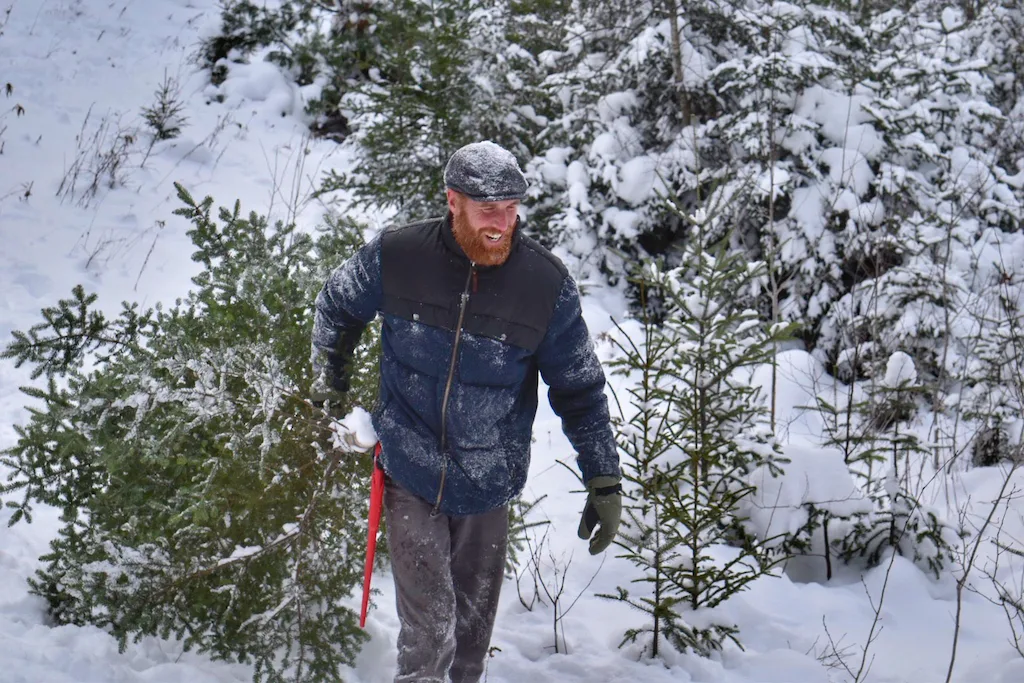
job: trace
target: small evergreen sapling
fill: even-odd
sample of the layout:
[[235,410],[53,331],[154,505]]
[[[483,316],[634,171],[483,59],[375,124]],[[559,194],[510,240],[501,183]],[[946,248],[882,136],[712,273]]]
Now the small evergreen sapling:
[[651,320],[644,289],[641,284],[641,310],[645,316],[641,324],[617,325],[619,334],[611,338],[623,357],[613,362],[616,373],[629,377],[626,393],[630,399],[624,407],[616,395],[619,415],[613,418],[618,444],[626,456],[623,462],[623,475],[626,485],[625,519],[620,531],[620,538],[629,559],[644,570],[644,576],[636,581],[648,584],[650,595],[637,597],[620,587],[616,597],[647,614],[651,621],[649,627],[627,631],[625,641],[635,641],[643,632],[650,633],[650,656],[659,656],[663,634],[672,634],[685,627],[678,624],[674,607],[678,599],[670,596],[666,571],[666,561],[674,556],[682,540],[675,536],[669,537],[663,532],[666,516],[661,498],[657,494],[657,462],[667,456],[674,442],[668,426],[670,414],[663,402],[654,400],[658,387],[669,383],[664,366],[664,358],[671,350],[672,339],[657,333],[657,325]]
[[876,451],[887,456],[888,467],[884,478],[869,480],[866,492],[876,508],[870,513],[856,515],[851,532],[838,541],[843,559],[850,563],[859,557],[864,559],[869,567],[879,564],[887,548],[909,558],[937,579],[952,560],[952,549],[956,541],[956,534],[930,510],[923,506],[914,490],[911,466],[928,460],[928,453],[910,427],[916,412],[915,398],[922,391],[913,359],[907,353],[897,352],[890,355],[884,376],[871,386],[871,411],[866,416]]
[[154,94],[156,99],[153,105],[143,108],[142,113],[144,119],[153,131],[154,139],[158,141],[174,139],[180,135],[183,127],[187,124],[188,118],[183,114],[184,104],[181,98],[181,87],[179,81],[165,72],[164,77]]
[[806,521],[785,540],[784,551],[799,555],[824,555],[825,580],[832,579],[835,563],[862,569],[879,565],[889,550],[909,558],[924,571],[937,578],[950,566],[957,540],[956,532],[921,502],[921,489],[927,486],[923,468],[931,459],[912,428],[916,412],[916,402],[924,395],[914,363],[908,353],[896,352],[889,357],[883,376],[855,386],[851,384],[845,395],[836,394],[835,402],[818,397],[818,410],[827,429],[823,446],[842,454],[856,488],[846,500],[810,500],[805,503]]
[[617,372],[629,376],[628,401],[616,423],[619,443],[625,453],[626,521],[619,545],[643,574],[636,581],[650,588],[637,596],[622,586],[613,598],[626,602],[651,617],[651,625],[627,631],[623,643],[634,642],[649,633],[649,654],[657,656],[662,638],[679,650],[691,649],[704,655],[723,647],[725,640],[738,642],[736,627],[701,611],[714,608],[772,569],[777,560],[766,540],[755,537],[741,510],[757,490],[750,475],[759,467],[780,476],[782,459],[771,430],[769,410],[749,381],[752,368],[769,362],[776,344],[789,332],[784,325],[766,330],[756,311],[748,307],[765,279],[764,266],[727,253],[721,243],[709,244],[707,219],[698,212],[691,241],[678,268],[664,270],[654,263],[646,266],[639,280],[641,290],[661,300],[659,320],[646,317],[639,329],[622,327],[616,343],[623,355],[614,363]]
[[[336,222],[314,236],[235,208],[212,215],[212,198],[197,202],[180,186],[179,194],[202,271],[192,279],[196,288],[172,307],[141,312],[128,305],[117,318],[107,319],[80,287],[71,298],[43,311],[44,321],[16,335],[3,354],[49,378],[46,388],[24,390],[39,401],[15,445],[0,456],[10,475],[0,492],[15,511],[11,520],[28,519],[36,502],[61,508],[63,525],[32,584],[58,623],[93,624],[110,630],[122,643],[148,635],[180,638],[185,648],[254,664],[256,681],[319,681],[338,678],[340,666],[352,662],[364,638],[354,612],[340,603],[361,581],[369,459],[350,456],[332,447],[328,420],[304,395],[312,379],[309,358],[312,300],[328,273],[361,241],[354,225]],[[374,400],[373,368],[375,333],[357,351],[350,402],[367,405]]]

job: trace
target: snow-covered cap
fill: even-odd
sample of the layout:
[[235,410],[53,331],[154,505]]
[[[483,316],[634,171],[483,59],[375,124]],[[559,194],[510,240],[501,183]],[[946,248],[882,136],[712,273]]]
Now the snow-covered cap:
[[466,145],[455,152],[448,161],[444,173],[444,181],[447,188],[459,192],[476,201],[487,202],[524,199],[527,187],[527,181],[513,154],[496,143],[489,141],[483,141]]

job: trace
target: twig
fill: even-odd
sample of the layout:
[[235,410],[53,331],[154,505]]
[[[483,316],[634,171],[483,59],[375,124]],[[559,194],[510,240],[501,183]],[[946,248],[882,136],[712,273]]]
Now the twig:
[[139,282],[153,252],[160,235],[160,233],[166,225],[166,222],[162,220],[158,220],[154,223],[157,229],[156,233],[140,268],[132,290],[137,291]]
[[825,616],[823,614],[822,619],[822,624],[829,642],[831,652],[818,657],[819,661],[821,661],[831,668],[843,668],[851,677],[855,677],[854,673],[846,662],[846,657],[852,646],[848,646],[840,652],[839,647],[845,634],[838,642],[834,640],[828,628]]
[[[561,628],[561,640],[565,654],[569,654],[564,632],[564,619],[588,590],[603,567],[606,557],[602,557],[601,562],[589,580],[568,606],[564,608],[564,596],[568,573],[572,563],[572,553],[563,568],[551,550],[547,529],[536,545],[527,536],[527,542],[530,553],[528,563],[534,582],[535,598],[544,604],[536,590],[540,588],[552,606],[552,622],[555,653],[560,653],[559,640],[559,632]],[[540,559],[544,546],[548,547],[549,557],[554,574],[554,579],[550,585],[544,577]],[[526,606],[521,595],[520,600]],[[532,604],[527,608],[532,611]]]
[[956,609],[954,625],[954,632],[949,664],[945,681],[949,683],[952,679],[958,647],[963,607],[963,594],[969,575],[975,564],[985,533],[992,521],[996,511],[1007,498],[1007,489],[1019,465],[1019,459],[1015,458],[1013,463],[1003,480],[999,493],[993,502],[983,523],[977,531],[974,543],[968,561],[964,566],[962,576],[957,580],[956,597]]

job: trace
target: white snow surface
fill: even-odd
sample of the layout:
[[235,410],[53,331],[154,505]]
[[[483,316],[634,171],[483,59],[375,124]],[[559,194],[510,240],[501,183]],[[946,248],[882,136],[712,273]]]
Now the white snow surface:
[[[39,312],[82,282],[111,311],[124,299],[150,305],[183,295],[194,272],[183,220],[170,215],[177,204],[171,182],[180,180],[198,197],[211,193],[224,205],[240,199],[243,207],[314,226],[322,208],[302,199],[308,182],[329,166],[346,164],[332,143],[304,140],[303,102],[309,95],[268,62],[232,66],[227,83],[214,89],[188,59],[198,39],[218,28],[217,0],[16,0],[0,44],[0,71],[16,88],[10,100],[24,106],[25,115],[6,119],[0,178],[0,344],[40,320]],[[546,401],[541,400],[527,499],[548,495],[535,512],[551,522],[551,555],[571,564],[565,594],[584,594],[562,622],[569,654],[555,654],[551,607],[524,608],[513,580],[505,583],[486,678],[491,683],[518,683],[522,681],[783,682],[831,683],[853,679],[844,669],[827,666],[829,633],[856,672],[880,602],[880,630],[867,655],[871,670],[862,680],[876,683],[945,680],[956,609],[955,579],[930,580],[910,561],[899,557],[861,575],[825,580],[811,558],[799,572],[763,578],[720,608],[717,615],[738,625],[745,650],[730,646],[709,660],[668,650],[659,661],[641,658],[638,646],[619,647],[624,629],[644,624],[644,615],[595,595],[625,586],[636,594],[645,590],[632,566],[612,554],[591,558],[575,533],[584,497],[574,479],[556,460],[572,462],[572,451]],[[251,668],[184,652],[178,642],[147,638],[119,653],[115,639],[96,627],[54,626],[42,599],[29,593],[27,584],[60,524],[58,510],[41,508],[31,523],[6,527],[9,511],[0,512],[0,683],[221,683],[251,680]],[[808,354],[793,349],[779,356],[778,423],[794,479],[764,486],[762,500],[773,507],[753,520],[765,528],[785,529],[810,495],[852,506],[849,475],[838,452],[821,448],[823,420],[812,410],[815,393],[832,396],[836,389]],[[992,592],[981,570],[991,565],[992,545],[986,540],[963,601],[962,629],[953,680],[1018,683],[1024,679],[1024,660],[1012,649],[1003,610],[987,600]],[[398,624],[389,574],[374,578],[379,591],[367,627],[372,638],[344,679],[353,683],[381,683],[392,680]],[[964,472],[936,483],[927,500],[954,523],[963,508],[970,519],[982,520],[1001,486],[1003,471],[988,467]],[[75,194],[61,200],[56,193],[79,159],[89,163],[97,147],[115,145],[119,129],[136,140],[119,184],[112,188],[101,180],[95,197],[83,195],[84,169]],[[150,145],[139,114],[166,73],[180,79],[187,123],[180,138]],[[30,383],[27,371],[0,362],[0,449],[15,443],[14,425],[27,422],[26,400],[17,387]],[[623,311],[621,295],[592,286],[583,309],[595,336],[612,328],[608,314]],[[828,159],[834,181],[859,193],[875,140],[866,140],[862,156]],[[619,193],[632,200],[651,190],[648,162],[637,160],[635,177],[616,179]],[[996,511],[1005,533],[1023,538],[1020,497],[1007,510]],[[858,107],[836,102],[846,114],[834,135],[837,141],[854,133]],[[343,427],[360,441],[370,440],[365,415],[356,414]],[[1022,568],[1004,561],[999,576],[1011,582]],[[770,373],[765,368],[754,373],[757,384],[770,387]],[[907,365],[892,361],[894,379],[906,379]],[[599,339],[597,352],[606,360],[612,349]],[[610,117],[629,102],[607,102]],[[625,398],[620,379],[611,382]]]

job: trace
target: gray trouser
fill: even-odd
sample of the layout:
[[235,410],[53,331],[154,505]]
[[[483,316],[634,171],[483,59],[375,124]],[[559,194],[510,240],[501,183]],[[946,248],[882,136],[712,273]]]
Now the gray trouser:
[[479,515],[452,517],[443,514],[431,515],[432,505],[387,478],[384,502],[388,543],[397,596],[397,611],[400,622],[396,683],[447,683],[477,683],[483,673],[502,583],[507,543],[508,523],[507,506]]

